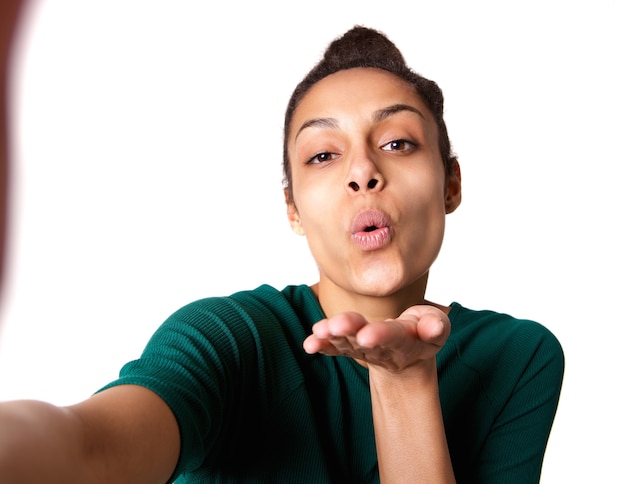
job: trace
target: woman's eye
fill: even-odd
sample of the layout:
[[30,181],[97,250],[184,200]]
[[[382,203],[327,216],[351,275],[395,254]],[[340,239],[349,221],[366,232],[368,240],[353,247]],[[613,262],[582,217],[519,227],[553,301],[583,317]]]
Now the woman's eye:
[[398,140],[394,140],[382,146],[381,145],[381,149],[385,151],[407,151],[412,149],[416,147],[416,144],[407,140],[399,139]]
[[307,164],[315,164],[324,163],[330,161],[332,161],[337,156],[333,153],[327,152],[322,152],[315,155],[307,161]]

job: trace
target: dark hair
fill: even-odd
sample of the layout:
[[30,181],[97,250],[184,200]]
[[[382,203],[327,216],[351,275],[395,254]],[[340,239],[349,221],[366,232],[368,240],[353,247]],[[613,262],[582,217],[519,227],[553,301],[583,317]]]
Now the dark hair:
[[452,150],[443,116],[444,100],[442,91],[436,83],[416,73],[408,67],[403,56],[397,47],[382,32],[361,26],[356,26],[329,44],[322,58],[296,87],[287,106],[284,125],[283,164],[284,186],[288,189],[289,200],[293,199],[291,180],[291,170],[287,146],[291,121],[295,110],[303,98],[314,85],[324,78],[339,71],[354,68],[377,68],[390,72],[414,86],[417,93],[423,100],[433,115],[438,128],[439,148],[447,175],[451,175],[456,158]]

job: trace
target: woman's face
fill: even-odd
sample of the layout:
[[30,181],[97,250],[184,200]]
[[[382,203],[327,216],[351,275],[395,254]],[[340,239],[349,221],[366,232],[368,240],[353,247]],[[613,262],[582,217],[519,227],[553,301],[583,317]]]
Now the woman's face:
[[446,180],[443,163],[438,148],[438,133],[434,119],[411,85],[390,73],[376,69],[357,68],[337,72],[316,83],[302,100],[293,116],[288,143],[288,150],[292,173],[293,200],[288,209],[290,223],[295,232],[305,235],[320,272],[320,286],[333,287],[356,295],[389,296],[418,284],[425,278],[440,249],[443,239],[445,215],[459,204],[453,199],[457,192],[460,201],[460,179]]

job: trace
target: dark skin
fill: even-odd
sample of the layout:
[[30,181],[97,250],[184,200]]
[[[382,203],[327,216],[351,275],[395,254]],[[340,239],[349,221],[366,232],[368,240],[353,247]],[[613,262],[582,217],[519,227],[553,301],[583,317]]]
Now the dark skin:
[[1,297],[4,277],[4,266],[8,209],[8,199],[10,170],[9,151],[10,127],[8,121],[8,92],[9,68],[12,54],[14,50],[16,36],[26,2],[22,0],[3,0],[0,4],[0,295]]

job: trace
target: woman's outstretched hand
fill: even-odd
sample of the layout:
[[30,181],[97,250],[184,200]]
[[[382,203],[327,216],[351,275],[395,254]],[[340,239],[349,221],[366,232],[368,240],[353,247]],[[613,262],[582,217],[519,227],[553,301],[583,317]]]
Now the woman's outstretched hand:
[[397,318],[383,321],[368,321],[361,315],[354,312],[342,313],[320,321],[313,326],[313,334],[307,337],[302,345],[308,354],[320,353],[331,356],[346,356],[395,372],[400,372],[409,367],[434,357],[446,341],[450,333],[450,323],[446,314],[434,306],[426,305],[411,306]]

